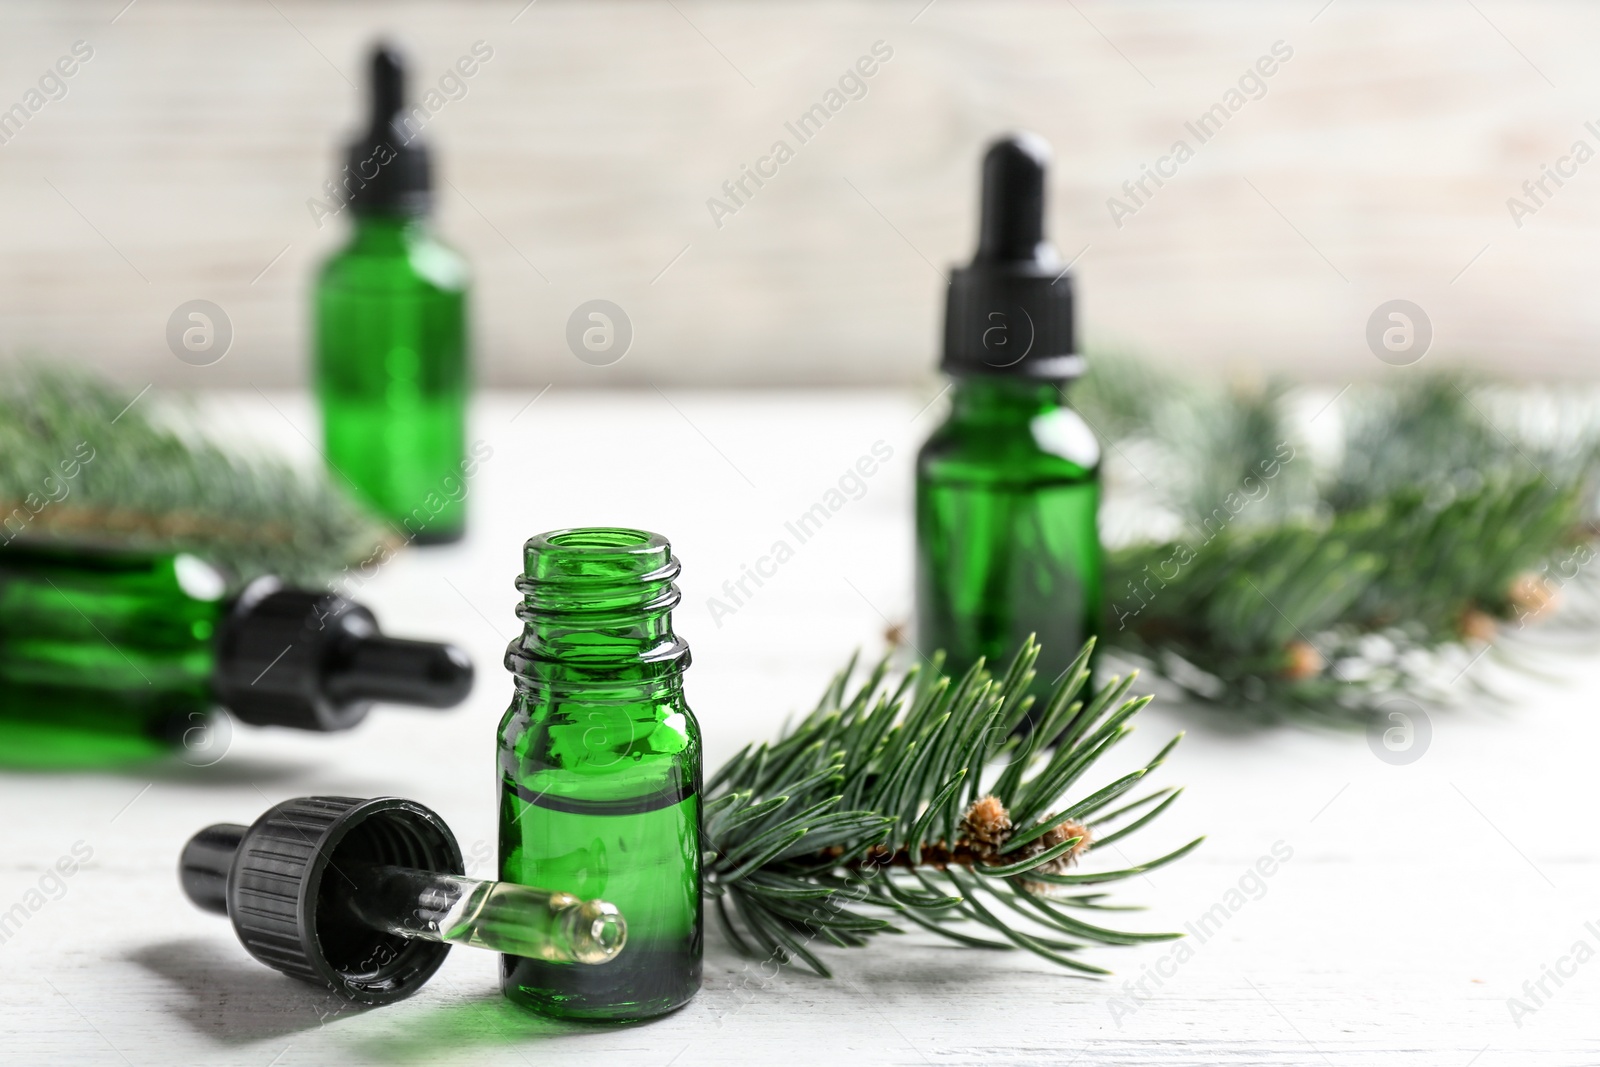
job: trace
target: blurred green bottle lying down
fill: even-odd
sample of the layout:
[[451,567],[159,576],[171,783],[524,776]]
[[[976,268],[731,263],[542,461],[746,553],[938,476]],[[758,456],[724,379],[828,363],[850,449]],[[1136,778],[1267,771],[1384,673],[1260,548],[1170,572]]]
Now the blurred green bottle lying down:
[[191,554],[100,551],[54,545],[0,548],[0,764],[27,767],[106,765],[171,753],[197,765],[215,764],[226,752],[232,730],[219,708],[243,723],[330,732],[354,726],[377,701],[446,709],[462,701],[471,688],[474,670],[462,650],[447,644],[383,636],[370,610],[334,593],[290,588],[267,576],[231,595],[221,573]]

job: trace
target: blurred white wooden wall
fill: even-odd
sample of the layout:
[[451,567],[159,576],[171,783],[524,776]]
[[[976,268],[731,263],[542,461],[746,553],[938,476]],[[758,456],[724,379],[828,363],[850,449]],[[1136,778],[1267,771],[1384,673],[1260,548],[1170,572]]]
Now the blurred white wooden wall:
[[[420,95],[481,41],[492,53],[428,122],[440,172],[439,227],[474,263],[479,381],[497,385],[897,383],[926,379],[934,364],[946,266],[971,253],[977,159],[988,136],[1014,126],[1035,129],[1055,144],[1053,234],[1065,257],[1078,257],[1084,341],[1235,375],[1282,367],[1330,382],[1387,372],[1364,340],[1369,313],[1389,298],[1415,300],[1433,320],[1432,363],[1479,363],[1513,375],[1593,375],[1600,332],[1600,163],[1561,162],[1578,139],[1598,150],[1600,6],[1532,0],[1101,3],[1093,2],[643,0],[375,3],[14,0],[0,9],[0,111],[20,103],[28,116],[0,147],[0,353],[32,352],[106,367],[131,384],[278,386],[305,381],[308,278],[343,229],[339,217],[319,228],[309,207],[359,116],[365,42],[384,30],[411,51]],[[575,306],[594,297],[616,301],[633,320],[634,346],[619,364],[589,367],[567,351],[564,325]],[[216,365],[191,367],[167,351],[167,317],[192,298],[218,303],[234,325],[233,349]],[[785,130],[879,42],[893,54],[805,145]],[[796,153],[718,228],[706,203],[782,138]],[[1506,201],[1560,162],[1565,178],[1518,227]],[[1186,126],[1217,103],[1239,105],[1204,145]],[[1171,177],[1136,204],[1121,187],[1158,163]],[[94,53],[57,86],[48,73],[80,40]],[[1272,75],[1228,93],[1280,41]],[[1185,163],[1160,162],[1179,138],[1196,150]],[[1107,203],[1114,195],[1138,211],[1115,224]]]

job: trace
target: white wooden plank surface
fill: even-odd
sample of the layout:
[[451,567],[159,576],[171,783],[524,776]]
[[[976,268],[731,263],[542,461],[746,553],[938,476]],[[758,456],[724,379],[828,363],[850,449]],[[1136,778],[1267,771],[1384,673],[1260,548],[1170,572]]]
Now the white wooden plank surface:
[[[937,411],[916,417],[926,398],[894,393],[584,393],[555,388],[527,408],[531,393],[487,395],[476,406],[473,433],[495,449],[473,488],[473,532],[464,545],[401,555],[362,594],[393,633],[454,637],[471,649],[481,673],[469,704],[445,715],[380,708],[359,730],[329,737],[239,728],[226,759],[203,771],[180,764],[111,775],[0,774],[0,911],[21,899],[55,860],[82,841],[94,857],[0,949],[0,1061],[9,1064],[639,1064],[856,1063],[925,1065],[1298,1064],[1582,1065],[1600,1061],[1595,1024],[1600,962],[1585,963],[1519,1026],[1506,1005],[1581,941],[1600,949],[1600,849],[1593,831],[1593,754],[1600,739],[1592,656],[1567,660],[1569,677],[1518,701],[1434,717],[1431,748],[1409,767],[1378,761],[1363,738],[1290,729],[1240,732],[1157,702],[1123,761],[1146,757],[1176,728],[1191,730],[1161,776],[1190,788],[1177,806],[1124,850],[1143,859],[1205,832],[1209,841],[1187,861],[1121,887],[1120,899],[1152,906],[1141,928],[1179,929],[1223,905],[1211,934],[1176,968],[1171,946],[1099,951],[1092,957],[1119,972],[1106,983],[1072,978],[1028,957],[944,948],[912,935],[863,953],[831,952],[841,977],[765,976],[709,933],[705,990],[684,1012],[638,1028],[581,1028],[545,1022],[501,1003],[494,956],[459,948],[419,996],[389,1008],[356,1012],[247,958],[225,920],[192,909],[178,889],[174,863],[186,836],[211,821],[250,821],[273,801],[310,793],[411,796],[441,811],[482,873],[491,870],[495,811],[494,730],[511,688],[498,659],[514,629],[512,583],[524,537],[562,524],[633,523],[668,533],[686,561],[678,623],[695,651],[688,687],[714,764],[809,703],[853,647],[878,648],[884,619],[908,613],[910,458]],[[896,455],[854,500],[735,616],[713,625],[705,601],[880,438]],[[214,401],[230,422],[302,451],[314,424],[302,395],[272,395],[297,428],[252,394]],[[1228,894],[1275,844],[1293,857],[1243,899]],[[1169,975],[1135,999],[1123,985],[1159,970]]]
[[[0,151],[0,352],[31,349],[105,366],[132,383],[291,385],[304,382],[310,272],[343,231],[340,219],[318,229],[308,208],[358,117],[364,43],[386,29],[412,49],[420,85],[434,85],[480,39],[494,55],[427,124],[440,169],[439,225],[477,269],[475,320],[481,378],[487,385],[905,383],[926,376],[937,352],[945,268],[972,252],[978,155],[989,136],[1012,126],[1035,128],[1055,144],[1053,235],[1082,277],[1084,339],[1230,375],[1280,368],[1338,382],[1382,371],[1363,343],[1365,320],[1381,301],[1405,297],[1427,308],[1437,331],[1432,361],[1477,361],[1518,374],[1583,377],[1596,371],[1600,163],[1581,166],[1519,229],[1506,204],[1581,139],[1596,149],[1600,71],[1590,57],[1600,9],[1562,0],[1080,2],[647,0],[360,3],[107,0],[78,4],[15,0],[0,9],[0,109],[10,107],[78,39],[95,55]],[[849,103],[720,229],[705,206],[879,39],[895,50],[860,100]],[[634,351],[616,368],[589,369],[566,353],[563,325],[578,303],[601,296],[622,304],[638,328]],[[170,312],[196,297],[220,303],[236,326],[235,349],[217,366],[194,369],[171,358],[162,336]],[[1281,40],[1294,56],[1203,146],[1186,129]],[[1119,229],[1106,204],[1183,137],[1197,154]]]

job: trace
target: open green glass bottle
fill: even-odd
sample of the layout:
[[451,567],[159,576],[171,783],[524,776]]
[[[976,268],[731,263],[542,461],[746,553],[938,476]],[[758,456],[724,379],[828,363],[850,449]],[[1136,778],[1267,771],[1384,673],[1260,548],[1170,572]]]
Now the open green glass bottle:
[[363,719],[375,700],[445,708],[464,700],[472,685],[472,666],[462,651],[450,645],[384,637],[370,611],[336,594],[287,588],[268,576],[229,596],[223,577],[203,561],[182,553],[120,552],[73,547],[12,545],[0,550],[0,765],[44,768],[112,765],[174,752],[197,766],[217,762],[227,750],[229,728],[213,714],[221,706],[241,722],[327,731],[349,728]]
[[549,1015],[590,1020],[630,1020],[661,1014],[685,1004],[700,988],[702,941],[700,825],[701,746],[698,726],[685,701],[682,681],[690,650],[672,630],[671,612],[681,598],[674,581],[681,568],[665,537],[634,529],[592,528],[558,531],[534,537],[524,544],[524,575],[517,580],[524,631],[505,654],[517,688],[499,733],[500,880],[610,901],[628,918],[628,944],[615,960],[582,968],[517,956],[503,956],[503,991],[512,1001]]
[[992,664],[1007,662],[1031,633],[1042,645],[1035,686],[1042,696],[1069,665],[1087,638],[1099,632],[1102,608],[1101,549],[1098,534],[1099,448],[1091,428],[1065,401],[1065,388],[1084,368],[1075,350],[1072,281],[1044,233],[1047,147],[1040,138],[1023,134],[998,140],[984,157],[980,244],[971,265],[953,271],[949,287],[942,370],[953,378],[950,414],[918,453],[916,484],[916,603],[918,646],[926,653],[944,649],[948,670],[958,676],[982,655]]
[[351,144],[344,173],[354,225],[351,240],[322,266],[315,288],[315,378],[322,415],[325,455],[334,475],[417,544],[458,540],[464,534],[466,507],[465,415],[468,384],[467,307],[468,273],[463,259],[434,236],[428,221],[431,181],[429,157],[404,109],[403,69],[397,53],[381,45],[372,56],[372,112],[369,130]]

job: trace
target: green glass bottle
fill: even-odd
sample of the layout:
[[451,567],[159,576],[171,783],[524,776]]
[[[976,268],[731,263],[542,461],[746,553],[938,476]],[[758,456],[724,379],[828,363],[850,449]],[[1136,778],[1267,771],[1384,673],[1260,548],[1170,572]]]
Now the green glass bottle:
[[1099,632],[1102,610],[1101,549],[1098,534],[1099,446],[1088,424],[1065,403],[1065,387],[1083,368],[1075,349],[1071,280],[1045,236],[1044,209],[1048,147],[1034,135],[1017,135],[996,141],[984,158],[981,239],[972,264],[954,271],[950,282],[942,369],[954,379],[950,415],[919,451],[916,476],[916,593],[918,645],[925,653],[945,649],[949,669],[959,674],[981,656],[1003,665],[1031,633],[1041,642],[1036,688],[1042,696],[1076,656],[1085,640]]
[[433,236],[429,222],[430,160],[403,108],[403,70],[397,53],[380,46],[372,57],[372,116],[369,131],[352,143],[343,177],[354,222],[351,240],[322,266],[315,288],[315,377],[322,415],[325,454],[334,476],[418,544],[458,540],[464,533],[466,506],[465,418],[468,383],[467,308],[468,274],[463,259]]
[[683,697],[683,672],[689,662],[689,647],[672,631],[671,612],[681,597],[674,581],[681,567],[665,538],[642,530],[595,528],[553,532],[529,539],[524,548],[524,575],[517,580],[524,631],[506,650],[517,688],[499,733],[500,880],[610,901],[628,918],[628,944],[613,961],[583,968],[516,956],[503,956],[503,991],[512,1001],[549,1015],[589,1020],[630,1020],[661,1014],[685,1004],[700,988],[702,943],[700,824],[701,747],[698,726]]
[[472,668],[464,653],[453,646],[385,637],[368,610],[335,594],[285,588],[272,578],[259,579],[230,597],[221,574],[192,555],[13,545],[0,550],[0,766],[45,767],[106,766],[178,751],[187,761],[207,766],[225,755],[229,735],[212,714],[221,706],[241,722],[316,730],[344,729],[361,721],[375,700],[439,707],[458,704],[471,688]]

